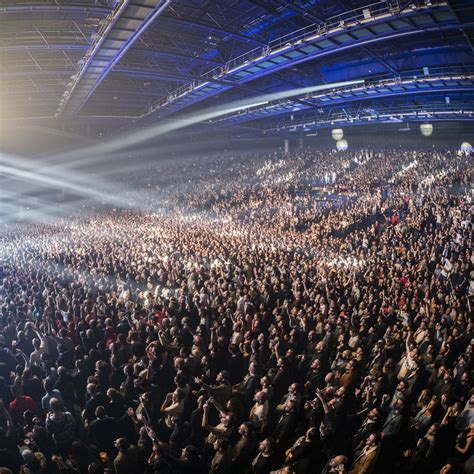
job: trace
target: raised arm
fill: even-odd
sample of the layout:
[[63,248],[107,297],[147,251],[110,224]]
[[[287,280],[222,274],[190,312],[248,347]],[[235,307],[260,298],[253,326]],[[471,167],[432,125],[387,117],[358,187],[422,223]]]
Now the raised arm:
[[6,408],[4,404],[3,399],[0,398],[0,412],[2,413],[6,420],[8,429],[11,430],[13,427],[13,422],[11,417],[10,414]]
[[323,398],[321,394],[319,389],[316,390],[316,395],[320,401],[322,405],[324,413],[327,414],[329,411],[328,405],[327,404]]
[[209,402],[213,404],[214,406],[218,411],[221,415],[227,415],[227,413],[220,403],[213,397],[210,397]]
[[30,361],[24,353],[24,352],[19,349],[17,349],[17,351],[20,355],[24,361],[25,363],[25,368],[29,368],[30,366]]
[[466,454],[471,448],[474,438],[474,436],[468,436],[467,439],[466,443],[464,447],[461,447],[459,444],[459,439],[457,439],[455,446],[456,451],[460,453],[461,454]]
[[166,396],[165,400],[162,405],[160,409],[161,412],[165,413],[169,413],[174,411],[179,406],[179,402],[174,403],[170,403],[172,400],[172,393],[168,393]]

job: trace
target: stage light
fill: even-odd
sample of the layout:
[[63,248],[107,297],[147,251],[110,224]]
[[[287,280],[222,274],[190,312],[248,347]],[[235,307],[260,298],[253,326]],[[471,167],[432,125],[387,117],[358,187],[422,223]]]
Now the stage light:
[[347,140],[343,139],[341,139],[336,142],[336,147],[338,151],[346,151],[348,148],[348,144]]
[[344,134],[342,129],[333,129],[332,132],[332,138],[337,141],[341,140],[343,138]]
[[465,155],[468,156],[472,153],[473,149],[471,144],[468,142],[463,142],[460,147],[460,153]]
[[430,123],[422,123],[420,126],[420,130],[422,135],[428,137],[432,135],[433,131],[433,125]]

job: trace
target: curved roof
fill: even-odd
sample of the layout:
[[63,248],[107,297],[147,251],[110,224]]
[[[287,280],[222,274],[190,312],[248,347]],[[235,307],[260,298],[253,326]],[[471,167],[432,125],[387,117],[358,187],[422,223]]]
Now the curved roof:
[[336,86],[319,93],[302,93],[291,98],[269,100],[252,107],[232,111],[211,121],[217,127],[245,127],[248,132],[267,133],[343,125],[413,120],[474,120],[474,4],[471,0],[373,1],[345,0],[338,2],[327,0],[202,0],[5,0],[0,9],[0,119],[22,123],[40,121],[54,128],[73,120],[87,128],[101,124],[113,131],[120,127],[172,120],[190,112],[265,94],[344,81],[356,81],[351,85]]

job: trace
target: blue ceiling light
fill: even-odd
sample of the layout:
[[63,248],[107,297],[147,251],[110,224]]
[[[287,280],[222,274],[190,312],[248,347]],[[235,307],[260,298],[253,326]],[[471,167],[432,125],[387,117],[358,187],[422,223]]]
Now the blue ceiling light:
[[[374,6],[369,17],[362,7],[346,14],[344,28],[352,34],[341,34],[340,18],[329,19],[325,24],[315,24],[272,41],[263,49],[258,48],[228,62],[224,67],[211,70],[207,75],[208,77],[232,80],[238,85],[298,64],[365,45],[373,44],[383,40],[402,38],[419,34],[418,22],[423,21],[424,31],[429,31],[430,27],[437,31],[445,29],[459,28],[459,20],[444,3],[440,2],[434,7],[429,7],[430,12],[439,9],[439,15],[426,15],[428,7],[419,4],[407,11],[386,2],[380,2]],[[229,90],[230,86],[223,85],[212,89],[207,88],[204,94],[195,94],[196,86],[189,86],[187,92],[179,95],[180,101],[170,100],[159,101],[144,113],[144,117],[154,113],[158,117],[163,117],[217,94]],[[398,20],[410,18],[411,22]],[[313,51],[303,49],[312,46]],[[373,28],[368,29],[372,24]]]

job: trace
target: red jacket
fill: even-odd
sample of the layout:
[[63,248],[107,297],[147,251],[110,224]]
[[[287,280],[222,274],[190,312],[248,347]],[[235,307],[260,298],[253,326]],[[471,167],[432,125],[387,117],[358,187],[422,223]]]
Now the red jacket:
[[15,424],[16,424],[22,421],[23,413],[28,410],[36,413],[37,410],[36,405],[32,398],[28,396],[22,395],[11,402],[9,406],[9,412],[12,419]]

